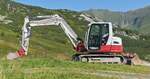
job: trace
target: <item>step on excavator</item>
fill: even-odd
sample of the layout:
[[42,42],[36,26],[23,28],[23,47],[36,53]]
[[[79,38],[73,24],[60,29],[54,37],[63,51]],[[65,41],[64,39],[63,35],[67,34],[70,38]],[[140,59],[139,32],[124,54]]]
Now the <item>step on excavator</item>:
[[60,26],[73,45],[73,49],[77,51],[77,53],[72,56],[72,60],[74,61],[89,62],[95,62],[104,63],[127,64],[132,64],[132,61],[131,61],[134,56],[133,54],[126,53],[122,53],[124,52],[123,50],[122,39],[113,35],[113,26],[111,22],[92,22],[87,26],[89,27],[85,35],[85,40],[80,39],[78,36],[68,24],[64,19],[64,18],[59,15],[55,14],[55,15],[42,16],[30,17],[25,17],[24,22],[24,24],[22,30],[22,36],[21,45],[20,49],[16,52],[14,53],[10,53],[7,55],[7,59],[12,60],[27,55],[28,51],[29,44],[29,40],[31,36],[31,29],[35,27],[42,26],[42,27],[50,25],[53,25]]

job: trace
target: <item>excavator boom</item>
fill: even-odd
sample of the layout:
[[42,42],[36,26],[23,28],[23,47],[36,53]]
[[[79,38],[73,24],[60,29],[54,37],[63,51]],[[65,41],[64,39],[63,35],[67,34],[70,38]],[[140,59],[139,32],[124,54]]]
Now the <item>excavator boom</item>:
[[60,26],[63,30],[66,35],[70,40],[74,48],[76,49],[78,41],[78,37],[77,35],[67,23],[63,18],[56,14],[56,15],[41,16],[31,17],[25,17],[24,22],[24,24],[22,30],[22,35],[21,46],[19,50],[17,51],[17,55],[20,57],[26,55],[27,55],[29,44],[29,40],[31,35],[31,31],[32,27],[43,26],[41,27],[45,26],[52,25]]

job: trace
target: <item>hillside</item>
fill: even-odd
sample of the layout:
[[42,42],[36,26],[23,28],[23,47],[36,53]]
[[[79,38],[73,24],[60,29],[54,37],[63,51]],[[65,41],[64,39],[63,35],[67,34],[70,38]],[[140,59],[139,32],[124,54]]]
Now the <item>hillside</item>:
[[101,19],[105,21],[110,21],[119,26],[123,28],[128,28],[138,30],[140,32],[145,34],[150,33],[150,22],[149,24],[150,18],[150,6],[149,6],[142,8],[126,12],[116,12],[107,10],[99,9],[93,9],[85,11],[83,11],[83,12],[88,14],[94,17],[98,17],[96,18]]
[[[1,34],[1,39],[7,39],[2,41],[4,42],[8,41],[6,42],[15,43],[13,44],[18,46],[13,46],[14,50],[16,50],[19,46],[19,40],[21,36],[21,29],[23,24],[24,18],[25,16],[30,15],[28,16],[44,15],[59,14],[65,18],[73,29],[82,36],[81,32],[83,32],[85,28],[84,27],[86,26],[84,21],[79,22],[78,19],[79,13],[73,11],[65,10],[50,10],[44,9],[37,7],[33,7],[20,4],[8,1],[8,4],[1,6],[6,6],[4,10],[2,8],[0,12],[6,13],[4,14],[1,13],[1,18],[4,17],[1,22],[0,24]],[[68,39],[60,28],[55,28],[55,26],[54,26],[50,28],[48,26],[43,28],[37,27],[39,28],[33,28],[33,31],[31,41],[31,46],[33,45],[37,46],[41,46],[41,50],[42,48],[47,49],[43,47],[46,46],[49,50],[50,48],[52,49],[51,52],[54,52],[53,49],[58,49],[53,47],[55,47],[55,45],[58,45],[58,47],[64,47],[65,45],[63,44],[68,44],[70,46],[70,49],[66,49],[68,50],[72,49],[71,48],[72,47],[70,43],[66,40]],[[10,5],[12,9],[8,10],[8,5]],[[59,53],[61,51],[65,51],[65,49],[59,49]],[[5,23],[6,21],[10,21],[9,23]],[[42,43],[39,43],[39,41],[42,41]],[[49,42],[49,46],[48,44],[47,42]],[[7,52],[9,50],[8,48]],[[38,39],[36,38],[39,37]],[[41,52],[40,50],[39,53]],[[9,47],[9,43],[8,44]],[[51,48],[52,46],[53,48]],[[38,53],[37,51],[36,53]],[[10,39],[12,40],[9,40]],[[51,41],[48,41],[49,40]],[[32,44],[33,43],[35,44]],[[35,45],[36,44],[38,45]],[[44,45],[45,44],[47,45]]]
[[[52,10],[46,9],[39,7],[25,5],[7,0],[0,0],[0,78],[3,79],[99,79],[97,78],[106,79],[121,79],[122,74],[120,74],[120,72],[126,75],[123,76],[129,75],[127,74],[130,73],[134,73],[138,77],[142,76],[143,77],[149,77],[146,75],[150,73],[149,67],[142,66],[138,66],[116,65],[110,65],[87,63],[75,62],[71,61],[71,57],[75,52],[72,48],[72,46],[68,39],[60,28],[54,26],[48,27],[50,26],[47,26],[43,28],[39,27],[35,28],[32,29],[32,36],[30,42],[29,51],[27,56],[13,61],[10,61],[6,60],[6,56],[9,52],[13,52],[17,50],[18,50],[20,44],[21,30],[25,16],[29,16],[44,15],[58,14],[65,18],[65,19],[81,38],[84,38],[84,34],[87,27],[88,22],[81,17],[80,16],[81,13],[79,12],[64,9],[56,10]],[[124,37],[123,38],[126,50],[139,53],[141,58],[143,59],[150,60],[149,44],[150,42],[149,40],[137,40],[133,39],[127,40],[130,38],[122,36]],[[107,74],[108,72],[111,76],[105,75],[100,75],[103,74]],[[119,75],[115,75],[112,73],[115,73]],[[141,43],[143,44],[141,47]],[[134,49],[138,48],[138,50]],[[143,51],[147,50],[147,52]],[[133,43],[138,42],[135,44]]]

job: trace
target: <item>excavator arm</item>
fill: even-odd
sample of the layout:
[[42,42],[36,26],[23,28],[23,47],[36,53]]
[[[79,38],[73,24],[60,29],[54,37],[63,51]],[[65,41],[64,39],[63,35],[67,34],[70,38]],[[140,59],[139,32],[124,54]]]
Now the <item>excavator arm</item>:
[[42,26],[43,28],[43,26],[52,25],[60,26],[62,28],[66,35],[70,40],[72,44],[75,49],[79,46],[77,45],[79,41],[78,38],[77,34],[72,30],[72,29],[63,18],[56,14],[57,15],[44,16],[30,17],[26,16],[28,17],[25,17],[24,24],[22,30],[22,35],[21,46],[19,50],[14,54],[18,56],[12,57],[10,56],[15,56],[11,53],[12,54],[8,54],[7,58],[9,59],[13,59],[24,56],[25,55],[27,55],[29,44],[29,40],[31,35],[31,31],[32,27]]

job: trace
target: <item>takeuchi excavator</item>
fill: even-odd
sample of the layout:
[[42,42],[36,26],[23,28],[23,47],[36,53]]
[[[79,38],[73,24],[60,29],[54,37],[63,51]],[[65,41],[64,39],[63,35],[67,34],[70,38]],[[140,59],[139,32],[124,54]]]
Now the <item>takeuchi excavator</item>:
[[120,37],[113,36],[113,27],[111,22],[92,22],[87,26],[89,27],[85,35],[85,40],[80,39],[78,36],[68,24],[64,19],[64,18],[56,14],[54,15],[43,16],[29,17],[25,17],[24,24],[22,30],[22,35],[21,46],[19,50],[15,53],[9,53],[7,57],[9,59],[14,59],[25,56],[28,53],[29,41],[31,34],[31,29],[38,26],[42,26],[53,25],[60,26],[63,30],[66,35],[70,40],[73,46],[74,50],[78,51],[77,52],[77,53],[72,56],[72,58],[74,61],[91,62],[109,63],[124,64],[131,64],[132,61],[130,60],[134,57],[131,55],[130,55],[123,53],[123,49],[122,40]]

